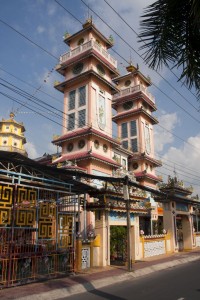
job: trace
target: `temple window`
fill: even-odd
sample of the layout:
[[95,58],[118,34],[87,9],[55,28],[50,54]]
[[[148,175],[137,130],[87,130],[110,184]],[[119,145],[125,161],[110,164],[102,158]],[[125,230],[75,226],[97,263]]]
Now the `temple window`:
[[68,110],[72,110],[75,109],[75,99],[76,91],[74,90],[72,91],[70,91],[69,94],[69,103]]
[[122,123],[121,128],[121,136],[122,140],[123,138],[127,138],[128,136],[127,123]]
[[128,141],[122,141],[122,146],[124,149],[128,149]]
[[68,115],[68,131],[70,131],[74,129],[75,127],[75,113],[72,113]]
[[78,126],[79,128],[85,126],[86,122],[86,110],[84,109],[85,110],[80,110],[78,113]]
[[82,106],[84,106],[86,103],[86,88],[84,85],[82,88],[81,86],[78,90],[79,94],[79,107]]
[[137,129],[136,120],[132,121],[130,123],[130,136],[136,136],[137,134]]
[[131,148],[132,152],[138,152],[137,138],[133,138],[132,140],[131,138]]
[[84,38],[80,38],[77,44],[80,45],[82,45],[84,42]]

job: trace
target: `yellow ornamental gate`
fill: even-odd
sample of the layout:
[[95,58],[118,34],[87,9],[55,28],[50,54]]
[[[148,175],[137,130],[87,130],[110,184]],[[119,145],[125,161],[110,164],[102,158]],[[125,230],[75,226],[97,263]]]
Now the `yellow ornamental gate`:
[[0,288],[23,284],[34,281],[51,278],[72,272],[74,268],[74,213],[70,210],[68,205],[69,197],[65,191],[57,191],[33,186],[24,186],[16,184],[1,184],[0,185]]

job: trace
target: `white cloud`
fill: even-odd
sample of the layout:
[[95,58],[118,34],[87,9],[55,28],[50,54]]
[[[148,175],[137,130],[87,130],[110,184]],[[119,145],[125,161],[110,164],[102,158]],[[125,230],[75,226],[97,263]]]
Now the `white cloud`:
[[174,141],[174,137],[172,133],[171,133],[175,127],[179,124],[179,120],[176,113],[166,114],[163,111],[163,113],[159,118],[159,123],[161,124],[160,126],[156,126],[154,132],[155,150],[156,152],[160,152],[164,150],[165,145],[170,144]]
[[47,8],[47,12],[49,16],[53,16],[55,14],[56,10],[56,6],[53,4],[49,4]]
[[28,141],[25,145],[25,148],[28,154],[28,157],[32,159],[33,159],[39,156],[35,146],[33,143],[29,142]]
[[[57,152],[57,146],[56,146],[51,143],[50,142],[47,146],[47,150],[48,149],[50,154],[55,153]],[[60,146],[58,149],[58,152],[60,152],[61,150]]]
[[200,134],[196,135],[198,136],[190,137],[180,148],[174,147],[170,147],[162,158],[163,163],[163,167],[158,170],[166,174],[173,175],[174,170],[179,180],[183,180],[186,186],[192,185],[194,189],[194,194],[200,194],[200,187],[199,183],[200,177],[200,161],[199,157],[200,149]]
[[37,28],[37,32],[40,34],[44,32],[45,32],[45,28],[43,26],[39,25]]

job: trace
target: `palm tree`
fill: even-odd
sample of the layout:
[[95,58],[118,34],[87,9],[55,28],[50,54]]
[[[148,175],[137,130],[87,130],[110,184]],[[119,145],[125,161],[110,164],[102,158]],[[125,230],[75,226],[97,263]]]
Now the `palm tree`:
[[141,49],[145,50],[144,54],[144,58],[147,64],[153,69],[157,69],[163,65],[163,64],[169,67],[181,67],[181,75],[179,80],[183,79],[185,81],[189,88],[195,87],[197,91],[197,95],[200,97],[200,0],[158,0],[146,8],[145,8],[141,23],[141,32],[139,36],[144,43]]

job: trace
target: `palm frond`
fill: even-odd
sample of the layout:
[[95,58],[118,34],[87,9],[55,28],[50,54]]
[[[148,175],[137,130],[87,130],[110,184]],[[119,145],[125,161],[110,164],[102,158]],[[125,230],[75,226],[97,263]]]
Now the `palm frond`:
[[189,88],[194,86],[197,90],[197,94],[200,96],[200,50],[200,0],[158,0],[146,8],[142,17],[140,39],[144,44],[139,48],[145,52],[143,52],[144,58],[147,64],[153,69],[157,69],[165,65],[169,67],[170,63],[174,65],[174,67],[182,68],[180,79],[184,79]]

